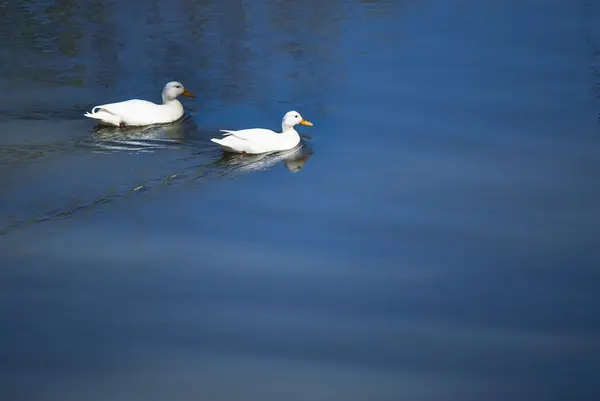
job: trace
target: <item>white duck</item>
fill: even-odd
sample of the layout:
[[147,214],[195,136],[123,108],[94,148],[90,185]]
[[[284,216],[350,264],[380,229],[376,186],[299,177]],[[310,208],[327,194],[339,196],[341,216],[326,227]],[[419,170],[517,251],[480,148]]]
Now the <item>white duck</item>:
[[282,133],[277,133],[267,129],[255,128],[235,131],[227,130],[221,130],[225,137],[221,139],[212,138],[211,141],[217,143],[225,151],[236,153],[249,154],[256,154],[289,150],[297,146],[300,141],[300,137],[293,127],[298,124],[312,126],[312,123],[306,120],[296,111],[290,111],[285,114],[282,123]]
[[100,105],[93,108],[91,113],[85,113],[85,116],[91,118],[99,120],[104,124],[121,127],[130,126],[144,126],[148,125],[169,123],[177,120],[182,117],[184,110],[182,105],[176,98],[180,95],[195,98],[196,96],[188,91],[179,82],[173,81],[166,84],[162,92],[162,96],[163,104],[158,104],[143,100],[135,99],[114,103]]

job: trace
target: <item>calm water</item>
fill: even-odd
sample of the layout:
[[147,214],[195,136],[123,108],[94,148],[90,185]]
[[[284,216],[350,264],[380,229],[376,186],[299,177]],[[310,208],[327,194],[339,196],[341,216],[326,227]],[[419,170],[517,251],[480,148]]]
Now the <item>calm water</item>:
[[[579,0],[409,0],[405,1],[169,0],[0,0],[0,190],[0,398],[7,401],[258,400],[388,401],[507,400],[598,400],[600,378],[600,199],[600,100],[600,2]],[[99,129],[82,114],[94,105],[134,97],[159,101],[162,85],[176,78],[199,97],[184,101],[188,116],[179,123],[152,129]],[[278,128],[284,112],[295,108],[316,125],[302,128],[303,147],[296,152],[265,157],[227,158],[209,140],[217,130],[255,127]]]

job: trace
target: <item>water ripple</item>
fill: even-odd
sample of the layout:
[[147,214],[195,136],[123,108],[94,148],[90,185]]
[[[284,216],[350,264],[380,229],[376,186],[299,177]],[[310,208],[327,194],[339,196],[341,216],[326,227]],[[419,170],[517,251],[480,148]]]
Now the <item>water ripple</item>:
[[[313,150],[306,144],[301,144],[294,149],[283,152],[261,155],[234,155],[220,152],[217,148],[197,150],[194,155],[183,158],[185,164],[178,164],[177,168],[169,172],[164,172],[133,184],[123,184],[116,189],[112,188],[105,193],[94,197],[84,197],[77,199],[72,199],[66,208],[64,200],[61,206],[37,213],[35,217],[22,219],[12,216],[8,216],[0,228],[0,236],[32,225],[53,220],[59,218],[66,218],[83,211],[92,211],[102,205],[112,204],[127,199],[131,197],[174,185],[196,185],[202,180],[219,178],[234,177],[241,174],[264,171],[282,162],[290,172],[295,173],[301,170],[313,154]],[[157,149],[168,148],[168,146],[153,146],[144,141],[122,141],[111,144],[104,142],[100,145],[89,142],[88,146],[97,145],[101,148],[113,151],[123,151],[150,152]]]

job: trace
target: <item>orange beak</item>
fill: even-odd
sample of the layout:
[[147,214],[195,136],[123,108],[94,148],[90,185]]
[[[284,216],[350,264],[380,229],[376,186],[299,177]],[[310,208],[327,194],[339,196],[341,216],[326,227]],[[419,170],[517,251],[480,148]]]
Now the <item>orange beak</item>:
[[195,95],[187,90],[184,90],[183,94],[181,95],[192,98],[196,98],[196,95]]
[[300,122],[300,124],[308,126],[313,126],[313,122],[312,124],[311,122],[304,119]]

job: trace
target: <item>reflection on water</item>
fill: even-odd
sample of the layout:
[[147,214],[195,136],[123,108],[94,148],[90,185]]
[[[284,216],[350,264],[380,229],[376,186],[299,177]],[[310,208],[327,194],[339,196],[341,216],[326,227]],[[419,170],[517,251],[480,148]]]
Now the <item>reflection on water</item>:
[[[600,45],[600,6],[593,1],[419,0],[145,0],[0,0],[0,91],[0,379],[0,399],[10,401],[128,400],[239,400],[418,401],[597,400],[600,365],[599,215],[598,52]],[[82,114],[93,106],[119,99],[156,97],[156,88],[171,80],[183,81],[199,98],[185,106],[185,118],[172,124],[141,128],[98,128]],[[221,128],[268,125],[293,108],[316,123],[297,150],[269,155],[228,155],[209,141]]]
[[308,160],[313,154],[312,150],[306,148],[304,152],[298,153],[290,157],[286,157],[283,162],[285,166],[290,172],[295,173],[300,171],[305,165]]
[[97,125],[92,132],[92,137],[99,148],[105,151],[121,150],[132,151],[154,151],[155,149],[164,148],[178,144],[185,145],[185,132],[191,132],[196,129],[194,122],[189,117],[184,115],[180,120],[168,124],[154,125],[142,127],[131,127],[123,128],[101,125]]
[[141,127],[129,127],[123,128],[101,125],[97,125],[91,134],[94,138],[100,141],[111,140],[120,141],[131,139],[138,139],[142,140],[146,139],[153,140],[179,141],[183,138],[184,132],[183,124],[185,120],[190,121],[185,115],[182,119],[168,124],[153,125]]
[[[312,57],[305,61],[303,55],[317,51],[319,55],[333,54],[339,32],[339,19],[335,16],[344,10],[342,0],[324,3],[313,1],[297,6],[294,1],[242,2],[238,0],[208,1],[177,0],[169,2],[159,1],[124,3],[114,0],[89,0],[82,2],[67,0],[15,0],[7,3],[2,12],[9,23],[0,27],[2,36],[7,38],[0,51],[14,62],[0,65],[1,84],[4,88],[23,92],[18,100],[26,104],[19,110],[23,114],[39,109],[50,112],[65,104],[66,110],[73,106],[83,109],[126,95],[143,98],[153,97],[155,90],[167,80],[177,79],[202,94],[207,103],[215,102],[231,104],[263,101],[256,93],[282,91],[280,101],[297,102],[301,93],[310,94],[298,78],[311,71],[312,85],[328,85],[323,71],[311,65]],[[309,18],[315,30],[303,33],[320,40],[319,46],[294,37],[301,28],[303,18]],[[279,39],[272,36],[274,31],[283,40],[285,53],[271,52],[271,48],[280,46]],[[68,98],[56,98],[54,90],[70,94]],[[288,64],[288,52],[298,63]],[[68,104],[77,98],[83,103]],[[12,103],[13,115],[19,106]],[[34,102],[30,90],[36,93]],[[83,101],[83,93],[90,94]],[[52,107],[43,107],[51,102]]]
[[313,155],[313,151],[308,145],[301,142],[296,148],[281,152],[255,155],[243,155],[224,152],[222,157],[219,160],[219,164],[230,171],[242,171],[246,172],[264,170],[273,166],[282,161],[285,167],[293,173],[297,172],[302,169],[309,158]]

